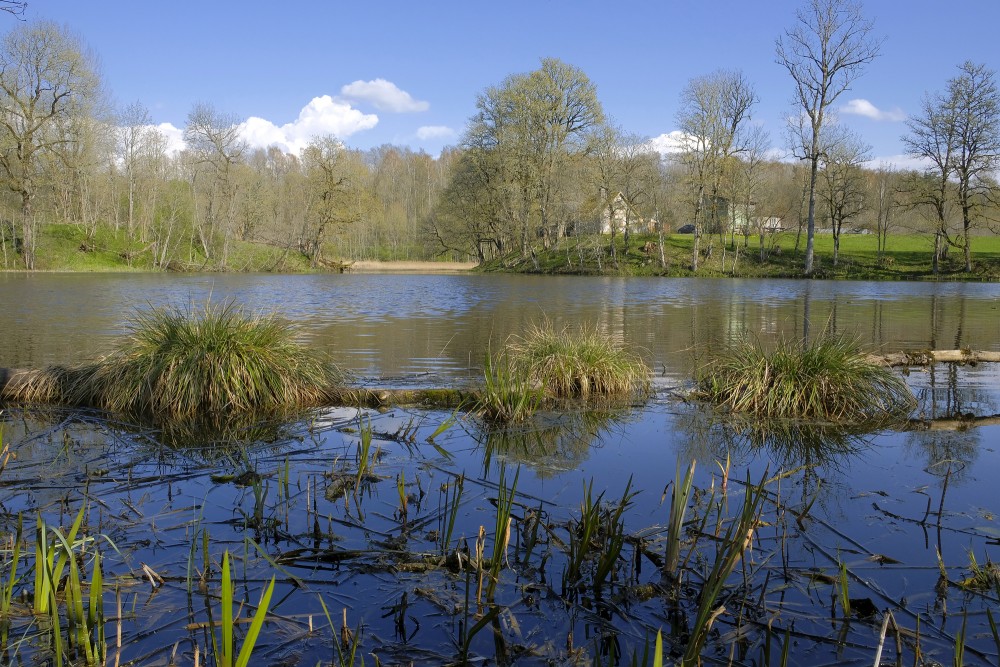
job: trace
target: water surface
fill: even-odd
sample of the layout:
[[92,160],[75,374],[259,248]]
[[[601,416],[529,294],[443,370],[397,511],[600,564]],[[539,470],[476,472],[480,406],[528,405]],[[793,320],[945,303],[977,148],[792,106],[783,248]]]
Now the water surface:
[[[776,656],[786,630],[793,642],[791,664],[872,664],[881,618],[844,618],[830,580],[843,562],[850,572],[851,597],[866,598],[911,632],[920,618],[923,654],[948,663],[966,614],[970,630],[966,664],[992,664],[998,658],[984,611],[1000,605],[995,592],[971,594],[939,580],[938,553],[952,583],[967,577],[970,551],[980,563],[999,560],[1000,507],[993,489],[1000,472],[1000,426],[957,430],[903,429],[845,435],[823,430],[759,438],[666,390],[687,381],[713,350],[744,331],[763,338],[813,336],[825,329],[854,335],[866,349],[889,351],[949,348],[1000,349],[1000,285],[959,284],[397,275],[331,276],[1,275],[2,367],[80,362],[108,348],[134,309],[165,305],[196,308],[210,300],[283,315],[301,325],[305,339],[370,383],[436,385],[475,383],[485,351],[536,322],[595,327],[641,351],[656,371],[658,394],[648,403],[616,411],[541,415],[527,426],[499,432],[466,415],[411,409],[382,412],[324,408],[297,420],[239,432],[221,441],[160,432],[87,411],[7,409],[3,437],[16,454],[0,477],[0,521],[11,532],[20,510],[58,524],[88,499],[90,528],[114,541],[122,555],[104,549],[106,578],[125,590],[124,661],[165,665],[175,644],[186,665],[211,643],[204,624],[217,599],[214,584],[192,594],[187,584],[188,562],[206,532],[216,569],[224,548],[239,556],[242,597],[253,605],[271,574],[280,578],[274,613],[256,664],[311,665],[332,660],[338,631],[328,629],[319,600],[364,632],[363,650],[387,664],[439,664],[455,659],[467,608],[464,576],[444,569],[414,570],[414,563],[442,549],[440,533],[448,513],[442,489],[467,478],[449,550],[474,543],[482,525],[491,550],[500,471],[517,481],[513,543],[496,597],[505,612],[471,644],[475,658],[501,664],[624,664],[660,629],[681,643],[703,570],[714,551],[710,517],[730,517],[742,500],[744,481],[786,475],[768,485],[769,503],[743,570],[733,576],[707,654],[741,665],[763,665],[766,644]],[[624,519],[629,541],[618,563],[618,579],[601,594],[584,585],[579,593],[562,589],[566,547],[588,488],[608,504],[635,490]],[[938,365],[906,376],[918,399],[917,417],[1000,413],[1000,378],[995,368]],[[669,490],[678,464],[699,461],[685,539],[698,535],[683,600],[673,603],[655,564],[665,545]],[[356,499],[331,495],[338,475],[355,473],[360,429],[371,419],[378,456],[373,479]],[[520,560],[530,512],[539,512],[548,527],[532,557]],[[45,655],[44,639],[29,620],[14,625],[30,639],[18,650]],[[141,562],[166,575],[166,584],[153,590],[141,575]],[[219,475],[249,471],[260,475],[256,484],[238,485]],[[440,424],[455,416],[455,425],[429,440]],[[912,640],[906,640],[904,662],[912,665]],[[728,461],[727,495],[719,495]],[[410,499],[401,515],[400,487]]]

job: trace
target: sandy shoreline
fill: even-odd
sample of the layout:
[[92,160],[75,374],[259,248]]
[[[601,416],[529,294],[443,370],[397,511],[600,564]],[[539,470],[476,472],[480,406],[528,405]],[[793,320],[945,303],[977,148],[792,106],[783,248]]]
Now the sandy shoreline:
[[349,266],[351,272],[434,273],[451,273],[469,271],[476,266],[476,262],[441,262],[419,261],[395,261],[391,262],[375,261],[355,261]]

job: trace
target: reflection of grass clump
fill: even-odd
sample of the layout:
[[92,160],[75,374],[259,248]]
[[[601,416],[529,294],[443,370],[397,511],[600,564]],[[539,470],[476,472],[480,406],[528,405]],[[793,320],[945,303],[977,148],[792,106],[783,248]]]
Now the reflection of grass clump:
[[150,415],[163,420],[172,420],[284,410],[320,404],[340,379],[336,369],[319,355],[297,344],[291,324],[272,316],[249,315],[231,304],[190,314],[174,309],[157,309],[137,313],[130,322],[128,333],[110,354],[95,363],[73,369],[46,369],[38,380],[22,383],[22,395],[11,398],[30,401],[61,399],[77,405],[89,405],[128,414]]
[[649,386],[649,369],[642,359],[595,328],[576,331],[552,329],[551,325],[541,326],[531,326],[524,336],[515,338],[507,345],[515,371],[529,382],[542,388],[547,394],[559,398],[599,395],[618,396],[645,392]]
[[904,416],[914,406],[914,398],[904,382],[891,369],[868,362],[851,341],[839,336],[825,335],[805,345],[782,340],[773,350],[765,349],[758,340],[742,337],[704,370],[699,386],[702,395],[713,403],[738,413],[747,413],[762,417],[815,419],[839,423],[871,423]]

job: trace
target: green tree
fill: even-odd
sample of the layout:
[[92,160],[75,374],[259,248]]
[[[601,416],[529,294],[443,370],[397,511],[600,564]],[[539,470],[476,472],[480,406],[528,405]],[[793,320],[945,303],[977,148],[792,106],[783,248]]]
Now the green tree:
[[777,62],[786,68],[793,79],[795,87],[794,100],[806,117],[804,132],[796,133],[793,147],[799,156],[809,162],[807,236],[804,271],[808,277],[813,272],[816,193],[819,168],[823,155],[822,131],[825,125],[827,108],[861,75],[863,68],[878,56],[882,40],[872,37],[872,23],[863,17],[860,4],[851,0],[808,0],[807,6],[796,12],[796,24],[776,40]]
[[508,76],[501,85],[489,88],[477,98],[477,113],[473,116],[462,142],[475,164],[478,185],[488,190],[492,210],[485,213],[509,230],[506,234],[518,239],[523,254],[527,255],[532,238],[539,235],[548,243],[557,242],[566,232],[571,210],[565,203],[562,176],[571,163],[585,151],[587,130],[603,121],[603,112],[594,86],[582,70],[557,59],[545,58],[540,69],[528,73]]
[[442,157],[451,164],[448,181],[427,220],[427,227],[430,234],[445,251],[472,254],[481,263],[503,255],[518,242],[517,214],[522,208],[517,197],[519,191],[505,167],[507,163],[497,151],[481,148],[455,149]]
[[79,40],[65,29],[49,21],[20,24],[5,35],[0,46],[0,172],[5,178],[7,187],[20,199],[22,259],[27,270],[35,267],[36,222],[32,205],[38,191],[41,164],[44,159],[68,157],[77,137],[73,133],[64,131],[74,118],[86,117],[100,90],[100,82],[91,58]]
[[324,262],[324,245],[329,239],[332,232],[362,220],[369,207],[371,194],[362,187],[366,171],[358,155],[348,150],[334,137],[328,135],[313,140],[303,151],[302,158],[307,184],[307,210],[299,236],[299,249],[314,268]]

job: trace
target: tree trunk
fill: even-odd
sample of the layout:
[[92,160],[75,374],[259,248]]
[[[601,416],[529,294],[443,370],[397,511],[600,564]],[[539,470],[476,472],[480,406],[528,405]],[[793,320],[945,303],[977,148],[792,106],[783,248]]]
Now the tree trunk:
[[818,175],[818,150],[815,146],[818,140],[817,136],[817,132],[814,132],[814,141],[813,157],[811,158],[809,192],[807,220],[807,233],[804,270],[805,277],[812,277],[814,266],[814,245],[815,223],[816,191],[816,183]]
[[871,363],[887,366],[925,366],[937,363],[964,363],[972,364],[993,362],[994,363],[1000,362],[1000,352],[954,349],[952,350],[929,350],[910,353],[897,353],[877,355],[867,355],[866,359]]
[[963,224],[965,272],[970,273],[972,272],[971,254],[971,246],[970,231],[971,223],[968,208],[963,206]]
[[21,210],[22,220],[22,257],[27,270],[34,270],[35,264],[35,227],[32,212],[31,200],[33,195],[27,190],[22,190],[21,194],[22,204]]

